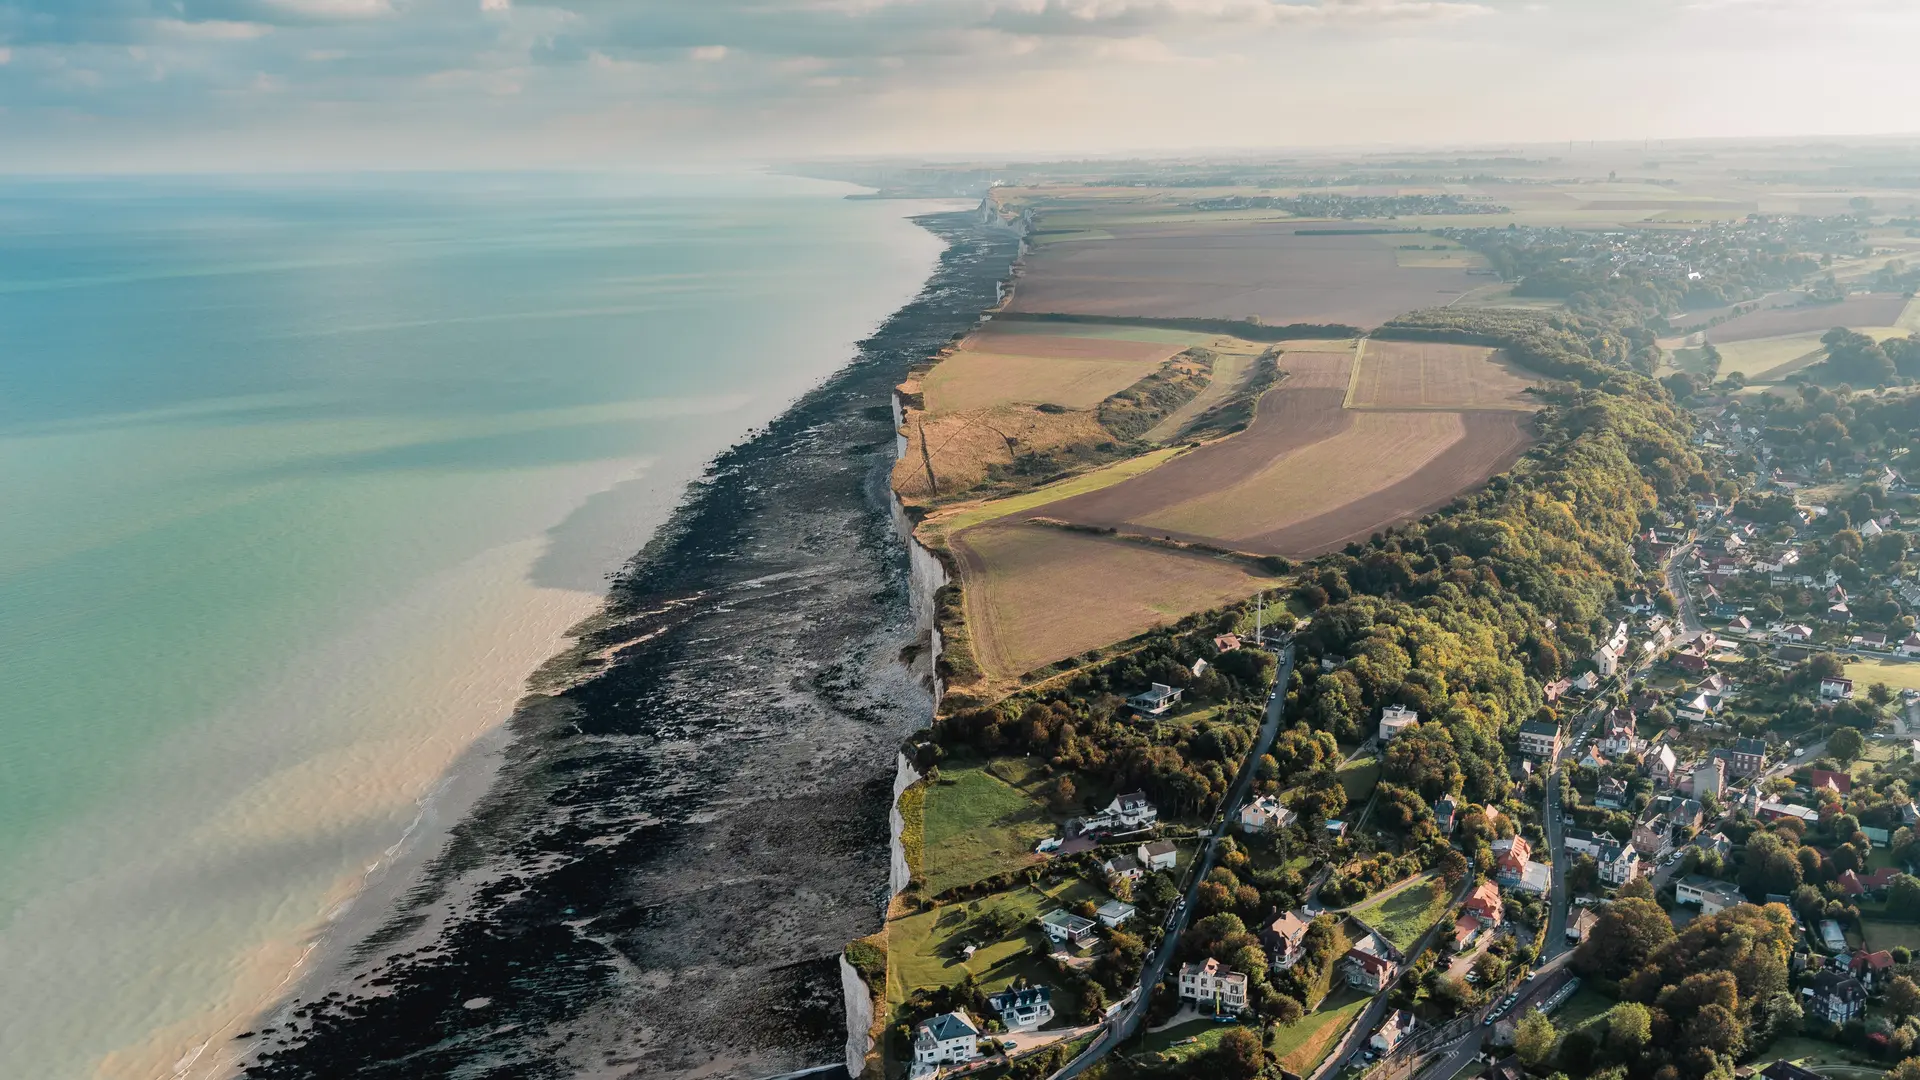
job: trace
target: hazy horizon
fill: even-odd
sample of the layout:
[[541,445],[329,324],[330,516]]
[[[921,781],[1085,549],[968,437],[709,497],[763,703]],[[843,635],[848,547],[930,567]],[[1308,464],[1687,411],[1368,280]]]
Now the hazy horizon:
[[56,172],[653,167],[845,156],[1232,153],[1319,148],[1549,145],[1570,140],[1857,139],[1915,133],[1903,56],[1887,45],[1920,34],[1920,7],[1886,0],[1628,0],[1597,6],[1488,0],[978,0],[737,0],[700,4],[590,0],[0,0],[0,172]]

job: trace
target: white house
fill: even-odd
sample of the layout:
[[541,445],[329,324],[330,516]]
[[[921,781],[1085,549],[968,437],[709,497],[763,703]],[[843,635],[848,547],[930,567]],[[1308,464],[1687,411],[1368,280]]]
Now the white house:
[[1096,909],[1096,918],[1101,924],[1110,928],[1118,927],[1134,917],[1136,909],[1133,905],[1113,898]]
[[1377,731],[1379,742],[1385,743],[1404,731],[1417,725],[1419,721],[1418,713],[1399,704],[1383,708]]
[[1178,856],[1178,848],[1172,840],[1161,840],[1150,843],[1141,843],[1136,852],[1136,858],[1148,871],[1171,870],[1177,866]]
[[1712,915],[1747,901],[1729,884],[1696,875],[1690,875],[1675,882],[1675,898],[1677,903],[1699,905],[1703,914]]
[[1130,696],[1127,700],[1128,706],[1144,716],[1160,716],[1170,710],[1179,700],[1183,691],[1165,684],[1152,683],[1149,690]]
[[917,1063],[929,1066],[970,1061],[978,1056],[977,1042],[980,1030],[964,1012],[949,1012],[932,1017],[917,1025],[914,1043],[915,1059]]
[[1007,1031],[1025,1031],[1037,1029],[1052,1019],[1055,1013],[1051,1001],[1051,989],[1047,987],[1028,987],[1021,989],[1008,989],[987,997],[989,1007],[993,1008]]
[[1183,965],[1178,976],[1179,998],[1186,1000],[1215,1003],[1222,1011],[1239,1012],[1247,1007],[1248,977],[1223,966],[1218,960],[1210,958],[1204,962]]
[[1825,700],[1844,700],[1853,697],[1854,690],[1852,680],[1841,677],[1826,677],[1821,680],[1819,687],[1819,696]]
[[1116,855],[1101,862],[1101,870],[1109,878],[1120,878],[1132,882],[1137,882],[1144,876],[1145,870],[1136,859],[1129,855]]
[[1609,840],[1599,844],[1594,854],[1600,880],[1607,885],[1620,886],[1632,881],[1640,873],[1641,863],[1639,852],[1631,845],[1623,845],[1615,841]]
[[1390,1053],[1405,1037],[1414,1031],[1416,1024],[1415,1016],[1407,1010],[1401,1009],[1393,1012],[1382,1024],[1369,1040],[1369,1047],[1380,1053]]
[[1148,800],[1142,790],[1117,796],[1104,810],[1102,814],[1121,826],[1129,828],[1137,828],[1154,823],[1157,819],[1157,810]]
[[1040,917],[1039,922],[1044,933],[1056,944],[1071,944],[1078,948],[1089,948],[1099,940],[1094,922],[1062,909],[1055,909]]
[[1247,803],[1239,812],[1239,823],[1243,832],[1252,833],[1276,831],[1285,827],[1296,818],[1295,812],[1282,805],[1276,795],[1264,795]]

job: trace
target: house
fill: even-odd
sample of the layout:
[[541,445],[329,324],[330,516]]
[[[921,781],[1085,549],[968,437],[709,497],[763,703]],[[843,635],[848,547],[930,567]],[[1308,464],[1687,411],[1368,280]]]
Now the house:
[[1843,601],[1830,605],[1826,612],[1825,618],[1831,622],[1844,623],[1850,621],[1851,615],[1849,606]]
[[1578,762],[1578,766],[1596,771],[1605,768],[1609,763],[1606,757],[1602,755],[1598,747],[1590,747],[1581,757]]
[[1674,882],[1676,903],[1699,905],[1703,914],[1712,915],[1745,902],[1745,898],[1729,884],[1697,875],[1689,875]]
[[1376,934],[1368,933],[1352,945],[1340,962],[1349,984],[1372,993],[1379,993],[1392,982],[1398,970],[1398,953]]
[[1888,888],[1899,871],[1891,867],[1884,867],[1861,876],[1853,870],[1843,871],[1836,882],[1840,889],[1852,897],[1858,897],[1870,893],[1882,893]]
[[1504,916],[1504,903],[1497,888],[1494,883],[1483,881],[1469,894],[1463,906],[1463,914],[1474,919],[1483,926],[1491,927],[1501,922]]
[[1822,919],[1818,925],[1819,932],[1823,945],[1830,951],[1836,953],[1844,952],[1847,947],[1845,935],[1838,922],[1832,919]]
[[1594,855],[1604,839],[1602,835],[1586,829],[1568,827],[1562,831],[1562,844],[1566,850],[1575,854]]
[[1822,700],[1843,700],[1852,698],[1854,693],[1852,680],[1842,677],[1823,677],[1819,685],[1819,695]]
[[1432,805],[1436,825],[1443,835],[1450,835],[1454,832],[1457,804],[1451,796],[1441,798]]
[[1701,850],[1703,854],[1710,853],[1725,858],[1730,855],[1733,847],[1731,840],[1723,834],[1717,833],[1701,833],[1694,838],[1693,845]]
[[1241,1012],[1247,1007],[1248,976],[1235,972],[1210,957],[1205,962],[1182,965],[1178,975],[1179,997],[1185,1000],[1212,1003],[1218,1011]]
[[914,1041],[915,1063],[929,1066],[970,1061],[978,1056],[977,1042],[980,1030],[966,1013],[955,1011],[934,1016],[917,1025]]
[[1735,777],[1751,777],[1763,771],[1766,763],[1767,747],[1763,740],[1755,738],[1741,738],[1732,745],[1728,772]]
[[1118,825],[1127,828],[1139,828],[1157,822],[1157,810],[1148,800],[1142,790],[1117,796],[1104,810],[1103,814]]
[[1849,963],[1849,972],[1870,990],[1879,982],[1891,977],[1894,959],[1890,951],[1884,949],[1873,952],[1861,952],[1853,954]]
[[1897,651],[1907,657],[1920,656],[1920,633],[1910,633],[1900,643],[1897,647]]
[[1240,828],[1247,833],[1271,832],[1280,830],[1293,822],[1297,816],[1293,810],[1283,806],[1276,795],[1263,795],[1242,807],[1239,816]]
[[1603,778],[1596,789],[1595,805],[1605,809],[1621,809],[1626,805],[1627,793],[1627,786],[1625,782],[1616,778]]
[[1784,1060],[1777,1060],[1759,1072],[1756,1076],[1769,1080],[1827,1080],[1823,1075]]
[[1348,824],[1342,820],[1330,820],[1325,823],[1324,830],[1326,839],[1335,840],[1342,838],[1347,834]]
[[1019,989],[1009,989],[988,996],[987,1003],[998,1015],[1006,1031],[1030,1031],[1041,1027],[1053,1018],[1054,1010],[1051,1004],[1051,987],[1028,987]]
[[1761,820],[1770,822],[1786,817],[1795,817],[1810,825],[1817,822],[1819,818],[1818,812],[1808,807],[1774,800],[1762,800],[1755,809],[1755,813]]
[[1670,786],[1674,783],[1678,773],[1678,760],[1671,746],[1662,745],[1647,758],[1645,766],[1649,775],[1658,786]]
[[1736,615],[1728,621],[1728,629],[1736,631],[1745,632],[1752,630],[1752,622],[1746,615]]
[[1135,856],[1147,871],[1173,870],[1178,864],[1178,847],[1172,840],[1160,840],[1139,845],[1136,851]]
[[1521,1065],[1516,1056],[1510,1055],[1488,1066],[1481,1080],[1528,1080],[1527,1070]]
[[1888,640],[1886,633],[1875,631],[1871,631],[1861,634],[1861,642],[1866,648],[1878,651],[1886,651]]
[[1469,914],[1461,914],[1454,925],[1452,939],[1454,952],[1464,952],[1471,948],[1485,928],[1476,918]]
[[1598,920],[1591,908],[1579,908],[1569,917],[1564,933],[1567,944],[1578,944],[1585,941],[1593,926]]
[[1702,799],[1708,795],[1719,796],[1725,785],[1726,760],[1718,757],[1710,757],[1693,768],[1690,789],[1694,799]]
[[1676,701],[1674,710],[1676,715],[1694,722],[1706,721],[1721,709],[1721,700],[1718,696],[1702,691],[1698,691],[1691,694],[1683,695]]
[[1543,688],[1543,698],[1549,704],[1555,703],[1573,687],[1573,682],[1565,677],[1548,682]]
[[1710,670],[1710,665],[1706,655],[1690,651],[1685,651],[1675,655],[1672,662],[1683,671],[1691,675],[1701,675]]
[[1112,899],[1101,905],[1096,911],[1096,920],[1106,927],[1112,928],[1120,926],[1135,916],[1137,910],[1133,905],[1117,899]]
[[1638,736],[1636,715],[1631,708],[1621,708],[1610,711],[1604,724],[1601,737],[1598,741],[1598,747],[1608,755],[1621,756],[1640,752],[1647,744]]
[[1070,944],[1076,948],[1083,949],[1089,948],[1098,941],[1095,922],[1062,909],[1055,909],[1041,916],[1038,921],[1041,928],[1048,938],[1058,945]]
[[1100,865],[1103,874],[1109,879],[1124,879],[1130,882],[1137,882],[1144,876],[1145,870],[1135,858],[1129,855],[1116,855],[1103,861]]
[[1184,691],[1158,682],[1152,684],[1148,690],[1131,696],[1127,699],[1127,705],[1140,715],[1151,716],[1160,716],[1170,710],[1179,700]]
[[1301,946],[1309,923],[1293,912],[1288,912],[1279,915],[1263,928],[1259,935],[1260,942],[1268,954],[1272,965],[1276,968],[1288,968],[1299,958]]
[[1811,786],[1815,789],[1830,788],[1842,795],[1851,794],[1851,778],[1848,773],[1814,768],[1811,773]]
[[1397,735],[1410,728],[1418,725],[1419,719],[1417,712],[1400,705],[1392,705],[1383,709],[1377,730],[1378,739],[1382,743],[1387,743]]
[[1519,881],[1512,886],[1517,891],[1544,897],[1550,891],[1552,879],[1552,868],[1550,864],[1528,861],[1525,865]]
[[1811,628],[1802,624],[1791,624],[1782,628],[1776,635],[1779,639],[1791,642],[1804,642],[1809,640],[1814,636]]
[[1530,757],[1550,759],[1556,756],[1561,744],[1561,733],[1558,723],[1543,721],[1525,721],[1519,728],[1519,749],[1522,754]]
[[1382,1054],[1391,1052],[1404,1038],[1414,1030],[1416,1022],[1413,1014],[1406,1009],[1397,1009],[1391,1013],[1369,1040],[1369,1047]]
[[1841,1026],[1865,1011],[1867,993],[1860,980],[1828,970],[1818,973],[1814,978],[1812,986],[1802,992],[1807,999],[1806,1012]]
[[1657,858],[1665,854],[1671,848],[1672,827],[1665,814],[1655,814],[1635,824],[1632,831],[1632,845],[1648,858]]
[[1496,879],[1503,885],[1514,885],[1521,879],[1531,854],[1531,847],[1524,837],[1517,835],[1512,837],[1495,840],[1492,845],[1492,851],[1496,861]]
[[1641,871],[1641,862],[1638,850],[1632,845],[1623,845],[1615,841],[1609,840],[1600,844],[1594,856],[1597,865],[1599,878],[1603,883],[1616,887],[1631,882]]
[[1212,641],[1217,652],[1224,653],[1235,651],[1241,647],[1241,640],[1237,635],[1229,633],[1216,636]]

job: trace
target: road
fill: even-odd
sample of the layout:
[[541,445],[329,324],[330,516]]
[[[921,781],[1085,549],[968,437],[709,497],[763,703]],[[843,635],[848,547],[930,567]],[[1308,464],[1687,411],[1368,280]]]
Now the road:
[[1294,662],[1294,649],[1289,641],[1279,649],[1275,684],[1258,737],[1214,819],[1202,836],[1202,843],[1194,859],[1186,892],[1168,919],[1165,936],[1144,965],[1141,980],[1130,1003],[1124,1007],[1100,1036],[1049,1080],[1071,1080],[1132,1036],[1147,1011],[1154,989],[1165,976],[1196,903],[1198,890],[1217,859],[1219,839],[1225,835],[1249,792],[1261,758],[1268,753],[1284,719],[1287,690]]
[[1686,586],[1683,564],[1685,557],[1692,551],[1694,544],[1690,541],[1674,551],[1667,565],[1665,574],[1669,590],[1676,599],[1685,639],[1689,640],[1705,631],[1705,626],[1698,613],[1697,605]]
[[[1475,1012],[1476,1021],[1472,1029],[1449,1049],[1438,1055],[1419,1075],[1430,1080],[1448,1080],[1473,1060],[1480,1053],[1491,1030],[1491,1026],[1481,1022],[1499,1001],[1497,997],[1493,1002]],[[1530,1008],[1549,993],[1548,987],[1556,982],[1548,976],[1564,967],[1572,956],[1568,951],[1543,965],[1539,970],[1540,974],[1530,983],[1532,987],[1514,1007],[1515,1012]]]

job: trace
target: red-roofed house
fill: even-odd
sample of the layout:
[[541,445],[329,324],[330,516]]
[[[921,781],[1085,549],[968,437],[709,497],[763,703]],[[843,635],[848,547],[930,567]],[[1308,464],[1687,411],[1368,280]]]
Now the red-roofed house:
[[1473,915],[1463,913],[1456,921],[1453,932],[1453,947],[1456,952],[1464,952],[1471,948],[1484,929],[1480,922]]
[[1503,920],[1503,903],[1498,888],[1493,882],[1484,881],[1468,895],[1463,906],[1466,914],[1471,915],[1484,926],[1491,926]]
[[1890,951],[1880,950],[1873,952],[1862,952],[1854,954],[1849,965],[1850,973],[1870,987],[1877,981],[1889,977],[1894,964],[1894,960]]
[[1816,769],[1811,772],[1811,786],[1815,789],[1830,787],[1842,795],[1849,794],[1851,790],[1851,779],[1848,773],[1829,770]]

